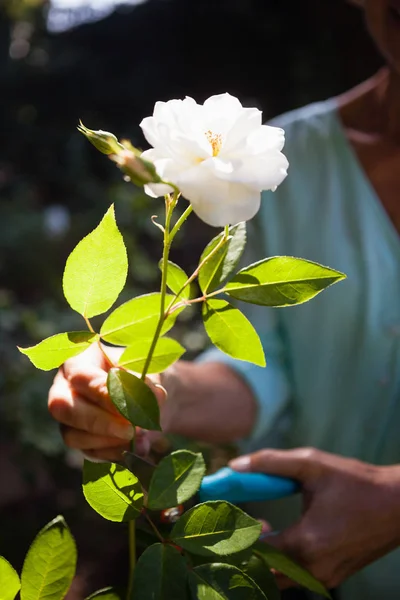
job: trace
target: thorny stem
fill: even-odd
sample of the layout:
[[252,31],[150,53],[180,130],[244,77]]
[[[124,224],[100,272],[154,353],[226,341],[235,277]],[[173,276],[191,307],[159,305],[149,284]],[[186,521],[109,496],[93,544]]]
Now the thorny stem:
[[[164,322],[169,313],[174,304],[182,292],[197,276],[200,270],[204,265],[222,246],[227,241],[229,234],[229,226],[225,227],[224,234],[221,240],[210,254],[202,261],[194,272],[188,279],[182,288],[175,297],[167,310],[165,306],[167,286],[167,281],[168,263],[170,248],[173,240],[182,225],[191,213],[193,209],[190,204],[170,231],[171,221],[172,214],[178,200],[180,193],[178,189],[174,187],[174,193],[172,198],[168,195],[165,199],[166,214],[165,225],[163,232],[164,238],[162,264],[162,274],[160,290],[161,295],[160,310],[160,316],[148,355],[142,372],[141,379],[145,380],[154,352],[157,343],[161,333]],[[127,600],[129,600],[132,595],[134,571],[136,563],[135,521],[129,521],[129,536],[130,570],[127,594]],[[153,530],[162,543],[164,539],[145,510],[145,516]],[[191,303],[205,301],[205,296],[186,303]],[[113,366],[111,361],[108,358],[100,343],[100,348],[108,361]],[[131,448],[134,452],[134,439]],[[90,330],[93,331],[89,322],[87,321]],[[220,293],[220,290],[209,295]]]
[[187,208],[177,221],[170,233],[170,243],[172,243],[173,239],[180,229],[182,225],[193,211],[193,207],[190,203]]
[[[162,276],[160,289],[161,295],[160,312],[160,316],[150,349],[142,372],[141,379],[145,380],[148,369],[164,323],[165,303],[167,284],[167,276],[169,252],[171,244],[170,233],[170,226],[173,209],[176,205],[179,193],[175,192],[172,199],[167,195],[165,202],[166,211],[165,226],[163,232],[164,236],[164,240],[162,264]],[[136,561],[135,521],[129,521],[130,570],[127,594],[127,600],[130,600],[133,587],[133,580]],[[161,541],[164,541],[158,530],[145,511],[146,518]],[[132,451],[135,449],[132,446]]]
[[178,198],[178,193],[176,192],[171,200],[167,195],[165,204],[166,208],[166,215],[164,233],[164,238],[162,264],[161,270],[162,274],[160,290],[161,295],[160,310],[160,316],[148,355],[142,372],[141,379],[145,380],[153,355],[157,343],[165,320],[165,304],[167,285],[167,280],[168,262],[171,243],[170,234],[170,228],[172,213]]

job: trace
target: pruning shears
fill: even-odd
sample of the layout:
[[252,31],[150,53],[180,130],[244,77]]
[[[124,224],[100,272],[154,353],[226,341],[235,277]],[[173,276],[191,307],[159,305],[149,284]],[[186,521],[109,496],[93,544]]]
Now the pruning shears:
[[[215,473],[204,477],[198,493],[195,499],[195,503],[213,500],[225,500],[234,504],[258,501],[276,500],[294,494],[301,489],[297,481],[287,478],[260,473],[243,473],[232,470],[228,467],[224,467]],[[144,488],[148,489],[153,472],[156,467],[155,464],[131,452],[125,452],[124,459],[127,467],[138,477]],[[189,506],[176,507],[161,512],[160,521],[173,523]],[[192,499],[190,506],[194,505]]]
[[226,500],[234,504],[261,501],[276,500],[294,494],[299,491],[299,484],[295,481],[288,478],[260,473],[244,473],[235,471],[228,467],[225,467],[213,474],[204,477],[199,491],[200,501],[219,500]]

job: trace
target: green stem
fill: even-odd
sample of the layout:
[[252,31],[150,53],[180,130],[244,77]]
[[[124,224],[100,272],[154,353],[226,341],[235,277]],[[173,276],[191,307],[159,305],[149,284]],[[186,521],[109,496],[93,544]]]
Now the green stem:
[[90,332],[95,333],[96,333],[93,328],[90,321],[87,317],[84,316],[84,319],[87,326]]
[[[165,317],[169,315],[171,308],[175,308],[174,304],[187,286],[191,284],[193,280],[197,277],[201,269],[220,249],[226,242],[229,236],[229,226],[225,226],[224,230],[224,234],[219,243],[215,247],[201,262],[192,274],[183,285],[173,299],[168,307],[166,312]],[[186,304],[190,304],[189,300]]]
[[193,211],[193,207],[190,203],[187,208],[177,221],[170,233],[170,243],[172,243],[173,239],[180,229],[182,225]]
[[[171,244],[170,233],[170,227],[172,214],[178,198],[179,193],[175,192],[173,199],[166,197],[166,213],[164,233],[164,239],[162,265],[161,293],[160,312],[160,316],[150,349],[141,376],[144,381],[157,343],[161,332],[164,321],[165,305],[165,301],[167,286],[167,277],[169,253]],[[136,562],[135,521],[129,521],[129,569],[130,567],[127,595],[127,600],[130,600],[132,594],[134,573]],[[134,443],[133,441],[131,450],[134,451]]]
[[161,333],[165,318],[165,305],[167,286],[167,277],[169,253],[172,241],[170,237],[170,228],[172,213],[177,201],[177,193],[175,192],[172,202],[166,199],[166,213],[163,250],[162,265],[161,270],[162,274],[160,290],[161,295],[160,310],[160,316],[148,355],[142,372],[141,379],[144,381],[154,353],[154,351]]

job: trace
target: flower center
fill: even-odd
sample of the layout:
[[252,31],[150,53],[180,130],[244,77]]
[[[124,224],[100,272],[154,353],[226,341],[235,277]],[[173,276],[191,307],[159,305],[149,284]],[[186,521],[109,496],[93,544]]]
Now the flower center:
[[213,133],[210,129],[205,134],[207,139],[210,144],[212,148],[213,157],[217,156],[219,153],[221,149],[222,145],[222,135]]

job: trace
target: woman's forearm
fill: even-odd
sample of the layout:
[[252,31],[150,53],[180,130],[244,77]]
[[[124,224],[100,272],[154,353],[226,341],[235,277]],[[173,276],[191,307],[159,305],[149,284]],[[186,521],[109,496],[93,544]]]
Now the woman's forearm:
[[257,412],[256,402],[250,388],[236,372],[224,364],[218,363],[192,363],[180,361],[160,376],[160,381],[167,391],[168,395],[161,411],[163,432],[177,434],[212,443],[224,443],[236,441],[249,435],[255,423]]

